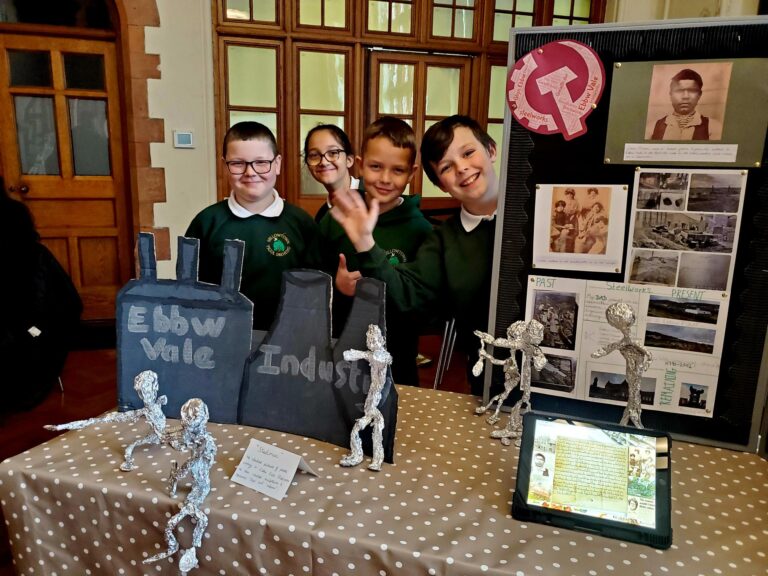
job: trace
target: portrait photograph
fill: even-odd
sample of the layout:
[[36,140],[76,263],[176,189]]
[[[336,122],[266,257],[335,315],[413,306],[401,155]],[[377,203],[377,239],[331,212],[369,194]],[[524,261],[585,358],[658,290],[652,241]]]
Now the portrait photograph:
[[664,318],[717,325],[720,308],[719,302],[667,297],[669,296],[650,295],[648,305],[647,317]]
[[739,210],[744,180],[743,175],[735,172],[715,172],[711,173],[692,173],[687,206],[688,211],[731,213],[735,213]]
[[698,352],[712,355],[714,349],[716,333],[716,329],[703,328],[688,326],[647,322],[644,340],[646,346],[691,352]]
[[727,290],[729,283],[729,278],[731,262],[731,256],[723,254],[689,253],[680,253],[680,266],[677,286],[679,287],[712,290]]
[[676,282],[679,257],[679,253],[670,251],[648,250],[632,250],[629,278],[629,282],[639,284],[648,284],[664,286],[675,286]]
[[662,166],[691,166],[753,167],[762,160],[768,119],[768,106],[761,105],[768,97],[768,58],[738,58],[720,59],[711,58],[706,60],[616,62],[611,80],[608,122],[603,160],[605,164],[640,164]]
[[689,184],[690,173],[654,172],[644,172],[639,175],[636,203],[636,208],[643,210],[684,210],[686,195]]
[[538,290],[534,292],[534,303],[533,318],[539,321],[544,326],[544,334],[541,346],[565,350],[574,350],[576,345],[575,336],[578,319],[579,309],[577,294],[565,292]]
[[698,62],[682,64],[657,64],[653,66],[647,109],[645,132],[645,141],[721,141],[733,62]]

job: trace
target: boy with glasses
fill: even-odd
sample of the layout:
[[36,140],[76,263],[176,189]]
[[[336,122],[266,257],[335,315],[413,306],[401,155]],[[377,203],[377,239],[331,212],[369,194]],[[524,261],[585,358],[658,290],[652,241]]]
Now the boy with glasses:
[[226,239],[238,239],[245,242],[245,253],[240,291],[255,304],[253,327],[258,330],[269,330],[280,302],[282,271],[297,268],[319,268],[320,258],[317,226],[310,216],[300,208],[286,203],[273,188],[281,168],[281,159],[274,136],[266,126],[256,122],[241,122],[232,126],[225,135],[222,152],[228,175],[231,193],[228,198],[203,210],[193,220],[184,235],[200,239],[199,280],[216,284],[220,284],[223,264],[223,247]]

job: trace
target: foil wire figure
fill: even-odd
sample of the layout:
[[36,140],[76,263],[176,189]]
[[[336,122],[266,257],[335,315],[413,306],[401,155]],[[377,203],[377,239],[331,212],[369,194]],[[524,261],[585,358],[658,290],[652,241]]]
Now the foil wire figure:
[[[531,390],[531,363],[540,371],[547,363],[546,357],[538,346],[543,339],[544,326],[537,320],[533,319],[527,322],[518,320],[507,328],[507,338],[495,338],[486,332],[474,331],[481,341],[481,357],[473,368],[473,374],[479,376],[483,369],[482,359],[487,358],[494,364],[503,365],[505,374],[505,390],[491,401],[487,406],[476,409],[476,413],[483,414],[496,398],[500,398],[494,417],[498,414],[500,406],[515,386],[514,372],[518,371],[514,357],[517,350],[522,351],[522,371],[518,378],[522,396],[511,409],[510,416],[505,428],[492,431],[490,436],[501,439],[503,445],[510,445],[512,437],[516,439],[515,445],[519,446],[521,442],[523,423],[523,415],[531,410],[530,402]],[[510,356],[506,361],[497,359],[485,351],[485,344],[491,344],[495,347],[510,349]],[[489,423],[496,423],[491,421],[493,416],[488,419]]]
[[606,311],[606,318],[609,324],[621,332],[622,336],[621,340],[599,348],[590,355],[594,358],[600,358],[618,350],[625,360],[626,364],[626,378],[628,385],[628,398],[627,405],[620,421],[620,425],[627,425],[630,420],[635,427],[642,429],[641,414],[642,409],[641,398],[641,387],[642,375],[649,367],[653,359],[652,353],[637,341],[631,338],[630,331],[636,320],[634,311],[631,306],[622,302],[610,304]]
[[136,468],[133,457],[133,452],[138,446],[147,445],[160,445],[167,444],[169,436],[174,433],[166,431],[166,418],[161,408],[167,403],[167,397],[163,395],[158,397],[158,375],[153,371],[147,370],[138,374],[134,380],[134,387],[139,397],[144,403],[144,408],[123,412],[115,412],[103,416],[56,425],[45,425],[44,428],[54,431],[71,430],[79,430],[98,423],[123,422],[136,422],[145,417],[151,431],[126,447],[124,455],[124,461],[119,468],[124,471],[130,471]]
[[169,519],[164,532],[167,550],[142,561],[145,565],[174,555],[179,549],[179,543],[173,532],[186,517],[194,518],[195,524],[191,546],[183,551],[179,561],[179,568],[182,575],[199,566],[195,550],[201,546],[203,536],[208,523],[208,517],[203,511],[202,505],[210,490],[210,469],[213,465],[217,451],[216,441],[206,428],[209,417],[207,405],[199,398],[191,398],[181,408],[182,429],[170,439],[171,446],[180,451],[191,451],[191,456],[178,468],[174,461],[169,478],[169,489],[171,497],[175,497],[179,480],[188,475],[192,477],[192,489],[180,506],[180,511]]
[[[499,412],[504,402],[511,392],[520,383],[520,374],[515,355],[515,351],[511,349],[509,358],[502,360],[496,358],[485,350],[485,344],[494,344],[495,339],[490,334],[479,331],[473,333],[481,339],[481,347],[478,352],[480,357],[472,369],[473,375],[477,377],[482,373],[486,359],[495,365],[499,365],[503,367],[504,377],[504,390],[492,398],[488,404],[476,408],[475,413],[479,415],[486,413],[496,401],[497,404],[495,412],[485,420],[491,425],[496,424],[500,419]],[[513,327],[508,328],[509,335]]]
[[386,343],[378,325],[370,324],[366,334],[368,351],[350,350],[344,351],[343,356],[346,361],[352,361],[362,359],[369,361],[371,372],[371,382],[364,406],[364,415],[355,422],[350,438],[350,453],[341,458],[340,465],[349,467],[361,464],[363,457],[362,442],[360,438],[360,431],[366,428],[369,424],[373,423],[373,457],[368,469],[376,471],[380,471],[384,456],[383,439],[384,418],[378,408],[382,396],[382,392],[387,379],[387,368],[392,362],[392,357],[385,348]]

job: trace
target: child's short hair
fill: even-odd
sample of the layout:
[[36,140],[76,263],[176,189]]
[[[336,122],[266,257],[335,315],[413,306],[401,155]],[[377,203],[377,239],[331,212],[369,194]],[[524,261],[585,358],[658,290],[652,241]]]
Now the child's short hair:
[[562,206],[564,209],[566,205],[566,204],[563,200],[558,200],[555,205],[555,207],[557,207]]
[[380,137],[387,138],[395,147],[405,149],[410,152],[410,164],[415,164],[417,152],[415,134],[412,128],[404,121],[398,118],[387,116],[382,116],[368,126],[364,131],[361,149],[361,155],[365,154],[367,143],[371,140]]
[[472,118],[462,115],[453,115],[442,120],[431,126],[424,135],[420,149],[423,168],[430,181],[435,185],[439,185],[439,180],[432,164],[436,164],[442,159],[453,140],[454,132],[457,127],[465,127],[471,130],[476,138],[490,154],[492,149],[496,147],[496,143],[490,135]]
[[344,151],[347,156],[354,156],[354,150],[351,142],[347,134],[339,127],[333,124],[319,124],[310,129],[305,138],[303,151],[305,158],[308,153],[308,147],[311,136],[317,132],[324,130],[330,132],[333,137]]
[[235,124],[228,129],[223,140],[222,149],[222,157],[226,157],[228,144],[233,141],[266,140],[270,145],[275,156],[279,154],[277,143],[274,135],[268,127],[258,122],[252,121],[243,121]]
[[567,188],[564,193],[564,195],[569,195],[573,198],[575,198],[575,189],[571,188]]

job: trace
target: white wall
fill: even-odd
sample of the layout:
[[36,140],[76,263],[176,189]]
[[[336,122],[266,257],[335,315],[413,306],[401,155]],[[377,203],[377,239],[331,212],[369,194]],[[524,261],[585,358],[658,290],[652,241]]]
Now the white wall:
[[[152,166],[165,168],[166,202],[155,206],[155,226],[170,228],[172,260],[158,262],[158,276],[162,278],[175,278],[176,238],[183,234],[191,220],[200,210],[216,201],[216,175],[215,171],[218,145],[215,141],[215,107],[213,87],[213,77],[211,3],[207,0],[157,0],[161,26],[157,28],[145,27],[146,52],[160,54],[161,80],[148,80],[149,117],[164,119],[165,142],[150,144]],[[195,149],[177,149],[173,147],[173,130],[194,132]]]
[[680,18],[693,18],[719,16],[748,16],[757,14],[759,0],[607,0],[605,22],[633,22]]

